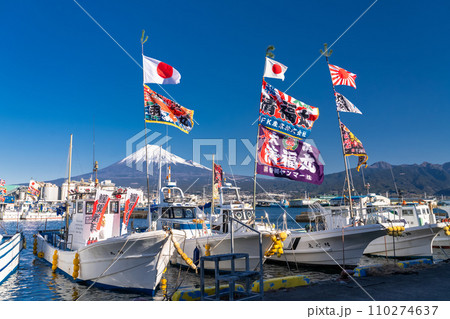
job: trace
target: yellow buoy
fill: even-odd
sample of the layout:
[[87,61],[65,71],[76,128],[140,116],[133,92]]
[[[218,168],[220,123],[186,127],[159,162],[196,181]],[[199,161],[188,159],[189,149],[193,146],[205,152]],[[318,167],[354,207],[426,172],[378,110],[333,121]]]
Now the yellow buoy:
[[280,239],[283,241],[287,238],[287,234],[284,232],[280,232],[279,235]]

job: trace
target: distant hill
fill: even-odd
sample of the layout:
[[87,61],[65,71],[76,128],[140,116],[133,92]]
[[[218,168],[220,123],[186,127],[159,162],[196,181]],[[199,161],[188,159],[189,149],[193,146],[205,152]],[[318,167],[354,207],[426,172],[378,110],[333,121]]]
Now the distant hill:
[[[441,165],[428,163],[405,165],[394,165],[384,162],[377,162],[358,172],[354,169],[350,170],[355,190],[359,193],[366,193],[363,183],[363,172],[364,174],[365,182],[370,184],[370,191],[382,194],[389,192],[392,196],[396,194],[395,182],[398,190],[404,195],[420,194],[450,196],[450,162]],[[189,189],[189,193],[201,193],[205,186],[207,194],[211,187],[211,169],[200,164],[187,160],[153,145],[148,145],[147,149],[149,160],[149,182],[151,190],[157,190],[159,159],[161,158],[163,169],[162,178],[166,178],[166,166],[170,165],[173,178],[182,189]],[[258,176],[258,193],[266,192],[286,193],[295,196],[302,196],[306,190],[311,196],[321,194],[341,194],[345,180],[345,172],[327,174],[322,185],[316,185],[297,182],[284,179],[275,179]],[[112,180],[116,185],[124,187],[139,187],[146,189],[147,182],[145,172],[145,146],[139,150],[123,159],[109,166],[98,171],[99,181],[107,179]],[[237,184],[243,191],[252,192],[253,188],[253,177],[236,175],[234,177]],[[72,177],[76,180],[91,178],[92,172]],[[50,182],[60,185],[64,182],[65,178],[61,178]],[[227,180],[231,182],[231,174],[226,174]]]

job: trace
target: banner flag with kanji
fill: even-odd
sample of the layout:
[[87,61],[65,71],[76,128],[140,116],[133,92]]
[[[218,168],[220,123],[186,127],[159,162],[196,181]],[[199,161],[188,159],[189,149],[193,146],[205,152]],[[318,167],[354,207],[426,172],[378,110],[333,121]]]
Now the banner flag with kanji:
[[358,161],[357,170],[359,171],[360,167],[363,165],[367,166],[368,155],[367,155],[365,150],[360,140],[341,122],[340,123],[341,133],[343,141],[344,149],[344,156],[358,156]]
[[263,80],[260,107],[260,112],[259,123],[264,126],[273,130],[298,138],[303,139],[308,137],[314,123],[319,118],[319,109],[315,107],[306,104],[278,90]]
[[298,181],[310,183],[318,185],[322,184],[324,176],[324,165],[319,161],[320,153],[318,149],[311,145],[303,141],[269,129],[259,125],[259,131],[257,161],[257,173],[260,174],[275,177],[280,177]]
[[90,228],[90,235],[87,244],[95,243],[99,239],[101,230],[104,226],[104,222],[103,217],[110,201],[111,196],[113,192],[104,190],[97,189],[96,192],[95,202],[94,202],[92,218]]
[[193,117],[194,112],[159,94],[150,89],[147,85],[144,85],[145,115],[145,121],[151,123],[158,123],[175,126],[182,131],[188,134],[192,130],[194,122]]
[[341,94],[337,92],[335,92],[336,101],[337,111],[344,112],[350,112],[355,113],[362,114],[360,110],[355,106],[346,98]]
[[222,167],[219,165],[214,163],[214,167],[213,172],[214,176],[213,181],[214,181],[213,190],[214,194],[213,195],[214,199],[218,199],[219,197],[219,188],[222,187],[223,173]]
[[139,201],[139,193],[136,189],[128,188],[126,193],[124,209],[123,215],[122,230],[121,235],[125,234],[127,231],[127,227],[131,215]]

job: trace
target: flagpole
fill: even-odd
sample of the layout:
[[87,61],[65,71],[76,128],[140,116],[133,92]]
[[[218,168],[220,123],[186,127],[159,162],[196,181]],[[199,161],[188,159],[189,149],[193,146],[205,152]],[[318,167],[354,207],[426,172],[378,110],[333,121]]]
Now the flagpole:
[[[149,225],[149,230],[151,230],[152,225],[151,207],[150,192],[148,169],[148,155],[147,134],[147,129],[145,113],[145,106],[144,109],[144,126],[145,146],[146,166],[146,175],[147,189],[148,209],[148,215],[147,217]],[[145,30],[142,31],[141,41],[142,58],[144,55],[144,51],[143,47],[144,43],[148,40],[148,36],[144,39]],[[144,80],[143,81],[143,85],[145,85]]]
[[[256,183],[257,171],[258,153],[259,133],[259,129],[260,125],[258,122],[257,128],[257,132],[255,148],[255,154],[254,171],[254,175],[253,180],[254,178],[253,193],[253,210],[256,217],[256,187],[257,181]],[[264,75],[262,78],[262,86],[264,82]]]
[[[342,152],[344,160],[346,175],[348,191],[349,199],[350,217],[353,218],[353,209],[351,191],[349,175],[348,167],[346,159],[345,151],[344,142],[342,134],[340,115],[340,114],[336,107],[337,116],[338,120],[339,129],[341,140]],[[327,45],[328,44],[324,44],[324,51],[320,50],[323,56],[324,55],[326,59],[327,65],[329,65],[329,59],[328,59],[332,52],[332,50],[328,50]],[[336,93],[335,86],[332,81],[332,86],[334,94]],[[345,204],[345,199],[344,202]]]
[[212,154],[212,193],[211,210],[211,217],[213,213],[214,215],[214,181],[215,169],[214,158],[214,154]]
[[65,236],[64,241],[65,239],[65,246],[67,250],[69,231],[69,225],[70,205],[70,196],[69,198],[70,190],[71,173],[72,157],[72,148],[73,134],[70,135],[69,157],[68,177],[67,186],[68,184],[67,193],[66,205],[65,224]]
[[[260,125],[258,122],[257,130],[257,134],[255,148],[255,155],[254,170],[254,174],[253,181],[254,179],[253,192],[253,210],[256,217],[256,188],[257,180],[256,182],[257,171],[258,153],[259,133],[259,129]],[[273,59],[274,55],[271,51],[275,50],[274,46],[270,45],[266,48],[266,52],[265,57],[269,56]],[[265,66],[264,68],[262,80],[262,87],[264,83],[264,76]],[[262,97],[260,95],[260,102],[261,104],[261,99]],[[258,118],[261,117],[259,113]],[[259,123],[259,118],[258,121]]]

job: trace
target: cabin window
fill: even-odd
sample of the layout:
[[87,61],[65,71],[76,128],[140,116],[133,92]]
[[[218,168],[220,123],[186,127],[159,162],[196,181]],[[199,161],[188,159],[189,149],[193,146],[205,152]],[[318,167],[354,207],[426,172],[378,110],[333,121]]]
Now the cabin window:
[[117,201],[111,202],[110,206],[111,212],[111,213],[116,214],[120,213],[119,212],[119,203]]
[[183,218],[183,209],[181,208],[173,208],[173,215],[175,219],[178,219]]
[[427,213],[428,215],[428,209],[422,209],[422,213],[426,215]]
[[252,210],[249,210],[245,212],[246,218],[247,219],[251,219],[254,215]]
[[161,218],[167,218],[167,219],[171,218],[170,214],[171,210],[170,208],[163,208],[163,210]]
[[413,216],[413,210],[411,209],[405,209],[404,211],[403,209],[402,215],[405,216]]
[[92,202],[86,202],[86,215],[92,215],[93,211],[93,209],[94,203]]
[[186,208],[185,211],[185,218],[186,218],[190,219],[195,217],[192,209],[190,208]]
[[243,211],[239,210],[235,211],[234,212],[234,216],[235,218],[240,220],[244,217],[243,215]]
[[79,214],[83,213],[83,202],[78,202],[77,205],[77,213]]

